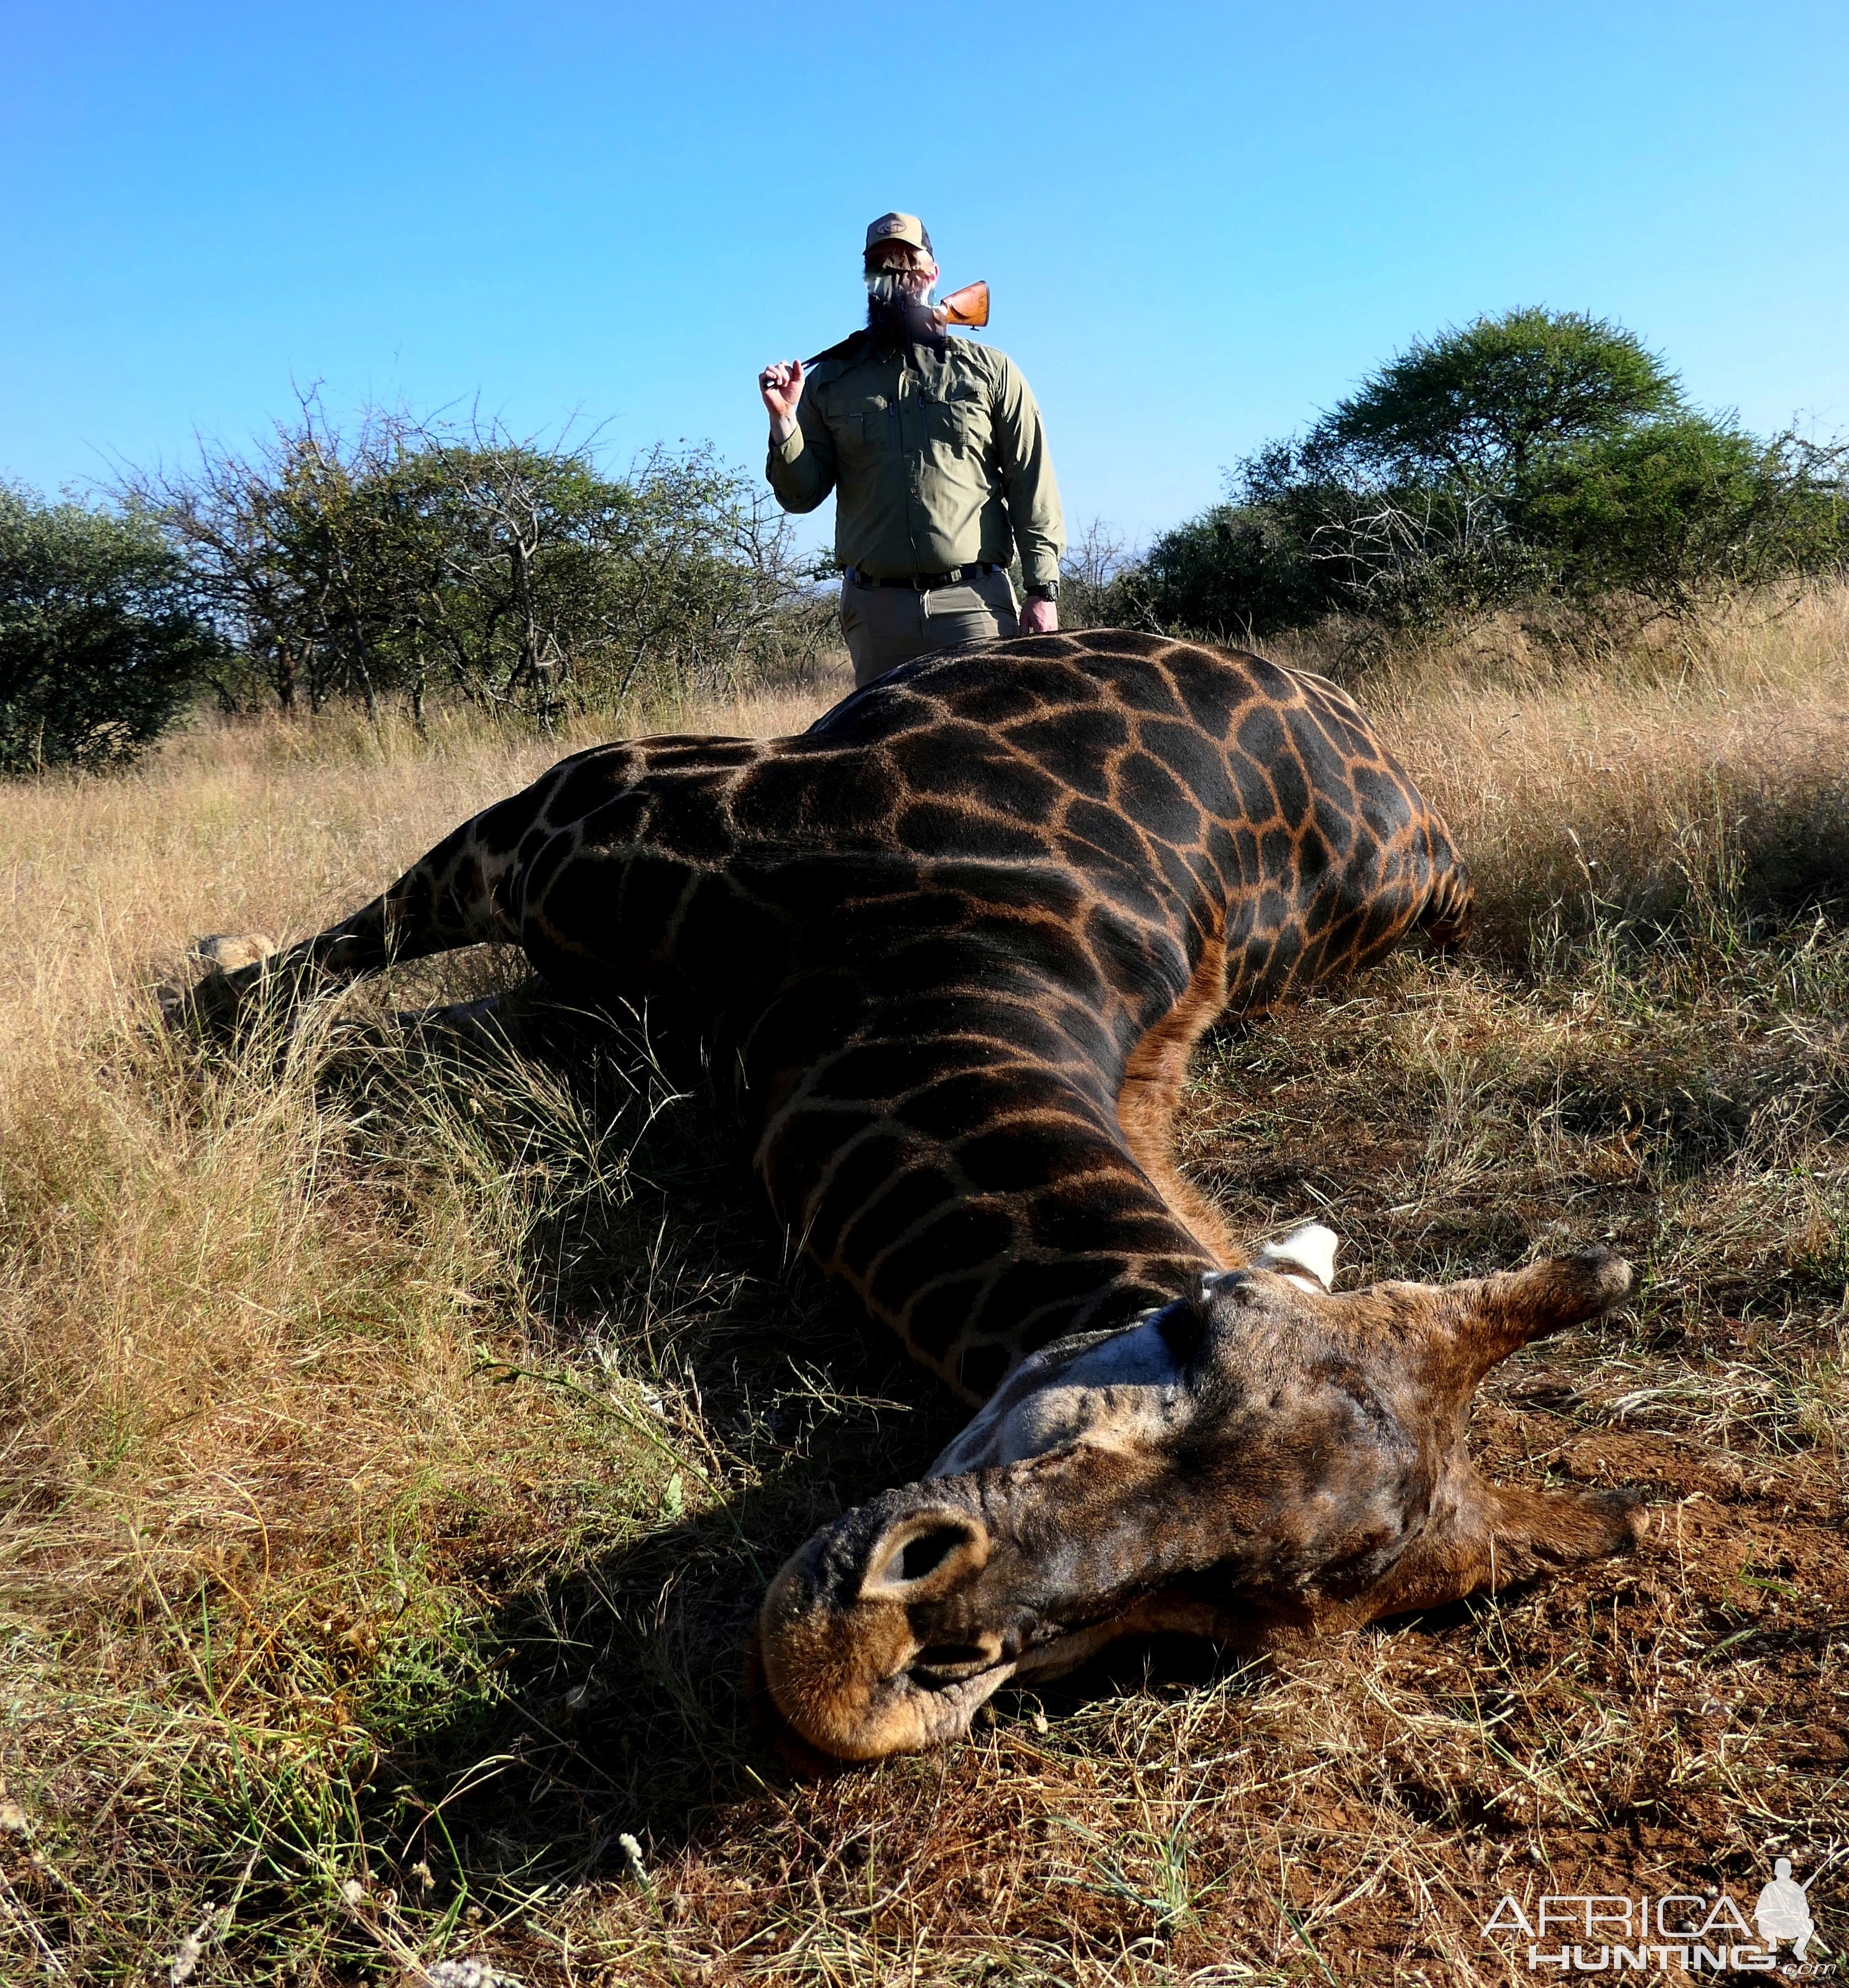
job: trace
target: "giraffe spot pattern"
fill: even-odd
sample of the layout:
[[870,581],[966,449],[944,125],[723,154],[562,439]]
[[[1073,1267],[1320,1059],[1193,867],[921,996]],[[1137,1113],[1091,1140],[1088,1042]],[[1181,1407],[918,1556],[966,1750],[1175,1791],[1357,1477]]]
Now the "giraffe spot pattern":
[[733,1090],[759,1178],[801,1245],[966,1398],[980,1399],[1026,1354],[1066,1332],[1124,1325],[1235,1253],[1173,1170],[1166,1139],[1191,1041],[1222,1007],[1255,1011],[1368,965],[1422,922],[1452,939],[1468,921],[1469,881],[1447,832],[1352,702],[1332,684],[1242,652],[1111,631],[1033,638],[912,662],[848,698],[801,735],[768,741],[674,737],[628,742],[582,752],[456,831],[380,898],[296,955],[355,972],[476,939],[514,940],[568,996],[645,1006],[701,1035]]

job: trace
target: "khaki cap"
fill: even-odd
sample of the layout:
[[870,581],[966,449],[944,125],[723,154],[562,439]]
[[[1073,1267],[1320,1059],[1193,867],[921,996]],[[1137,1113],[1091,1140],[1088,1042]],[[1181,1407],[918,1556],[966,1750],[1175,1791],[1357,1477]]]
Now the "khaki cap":
[[928,254],[932,253],[930,237],[921,221],[915,215],[894,211],[882,215],[867,227],[865,247],[866,253],[887,242],[898,242],[923,250]]

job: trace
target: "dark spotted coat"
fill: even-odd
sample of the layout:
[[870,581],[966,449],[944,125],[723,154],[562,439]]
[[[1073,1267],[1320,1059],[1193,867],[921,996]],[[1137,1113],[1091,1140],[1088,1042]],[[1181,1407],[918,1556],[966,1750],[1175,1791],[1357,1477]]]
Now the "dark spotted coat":
[[370,907],[286,958],[300,969],[346,974],[478,940],[516,942],[546,979],[577,998],[629,1000],[699,1029],[735,1091],[756,1167],[777,1213],[811,1255],[968,1398],[982,1398],[1023,1354],[1070,1330],[1120,1325],[1190,1289],[1202,1269],[1238,1255],[1169,1164],[1167,1129],[1190,1043],[1222,1008],[1256,1009],[1374,962],[1416,926],[1443,942],[1468,920],[1469,882],[1445,828],[1347,697],[1326,681],[1244,654],[1131,634],[1042,637],[910,664],[850,697],[799,736],[765,741],[665,737],[583,752],[458,829]]

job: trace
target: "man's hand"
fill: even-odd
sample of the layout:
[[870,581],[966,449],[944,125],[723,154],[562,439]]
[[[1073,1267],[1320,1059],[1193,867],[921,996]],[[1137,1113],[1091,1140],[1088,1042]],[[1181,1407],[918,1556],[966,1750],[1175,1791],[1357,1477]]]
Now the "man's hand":
[[1019,615],[1019,625],[1023,634],[1037,634],[1058,632],[1058,611],[1056,602],[1031,594],[1022,602]]
[[779,443],[787,439],[797,427],[797,409],[806,377],[805,368],[800,361],[774,363],[759,373],[758,382],[764,403],[770,416],[772,441]]

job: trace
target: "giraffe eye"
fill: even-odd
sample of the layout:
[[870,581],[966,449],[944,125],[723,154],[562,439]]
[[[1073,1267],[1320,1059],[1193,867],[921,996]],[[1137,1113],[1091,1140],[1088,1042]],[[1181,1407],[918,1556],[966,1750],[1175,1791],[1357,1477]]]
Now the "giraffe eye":
[[1184,1300],[1175,1302],[1158,1314],[1154,1324],[1171,1354],[1179,1361],[1192,1357],[1205,1337],[1208,1321],[1204,1305]]

